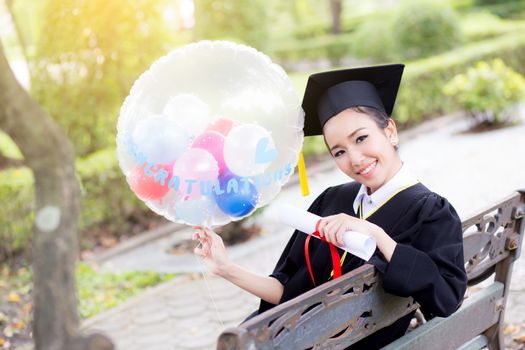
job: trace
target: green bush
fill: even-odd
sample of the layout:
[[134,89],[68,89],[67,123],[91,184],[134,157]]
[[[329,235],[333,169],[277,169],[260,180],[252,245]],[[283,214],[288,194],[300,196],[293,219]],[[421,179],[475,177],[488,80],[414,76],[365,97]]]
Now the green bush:
[[394,38],[397,51],[397,56],[402,59],[411,59],[425,57],[452,49],[461,43],[463,39],[458,16],[451,8],[429,1],[422,2],[410,2],[406,3],[398,10],[394,16],[392,24],[392,34]]
[[525,1],[521,0],[499,0],[501,1],[496,0],[492,1],[488,0],[481,0],[477,3],[478,8],[490,12],[503,18],[525,18]]
[[462,30],[468,42],[483,40],[502,35],[520,31],[525,33],[525,21],[507,20],[503,20],[497,16],[487,11],[479,11],[471,13],[465,15],[462,20],[461,23]]
[[514,0],[475,0],[474,3],[479,6],[488,5],[503,4],[507,4],[515,2]]
[[[87,229],[94,225],[104,223],[110,223],[113,229],[124,231],[127,227],[127,219],[133,211],[139,208],[146,211],[146,207],[130,190],[119,167],[114,149],[107,149],[93,154],[77,162],[77,173],[81,183],[82,195],[81,199],[82,209],[80,220],[80,230]],[[10,260],[21,253],[28,258],[30,254],[34,203],[33,178],[31,171],[27,168],[5,170],[0,172],[0,199],[3,203],[0,210],[0,261]]]
[[515,105],[525,99],[525,80],[522,76],[506,66],[501,59],[496,59],[489,63],[483,61],[479,62],[473,67],[469,68],[465,73],[457,75],[445,85],[443,90],[446,95],[451,96],[474,118],[479,122],[485,122],[496,125],[511,122],[514,116]]
[[389,61],[396,58],[396,41],[392,31],[392,24],[390,16],[386,16],[385,18],[372,20],[364,23],[357,29],[352,39],[352,48],[351,52],[354,56],[362,58],[368,58],[377,61]]
[[408,64],[399,93],[394,112],[396,120],[403,126],[414,125],[427,118],[432,116],[457,110],[461,108],[453,99],[444,95],[442,91],[443,85],[453,77],[461,73],[478,61],[500,58],[509,66],[521,74],[525,74],[525,67],[523,63],[525,59],[525,36],[519,33],[488,40],[427,59],[421,60]]
[[[411,62],[407,64],[393,114],[399,127],[404,128],[415,125],[428,118],[445,113],[454,111],[462,108],[456,102],[442,92],[443,85],[457,74],[464,72],[468,67],[481,60],[489,60],[500,57],[508,65],[521,74],[525,74],[525,36],[518,32],[513,34],[487,40],[426,59]],[[303,92],[309,75],[317,72],[303,72],[290,75],[297,90]],[[320,146],[319,151],[324,151]]]
[[0,172],[0,199],[2,203],[0,207],[0,262],[14,259],[18,254],[23,252],[30,255],[30,240],[32,233],[33,211],[34,206],[33,201],[33,182],[32,173],[27,169],[21,168],[19,169],[9,169]]
[[196,21],[194,30],[196,38],[201,39],[233,39],[238,42],[245,43],[260,50],[265,50],[266,48],[268,33],[268,11],[266,2],[262,0],[253,0],[248,2],[243,0],[195,0],[195,15]]

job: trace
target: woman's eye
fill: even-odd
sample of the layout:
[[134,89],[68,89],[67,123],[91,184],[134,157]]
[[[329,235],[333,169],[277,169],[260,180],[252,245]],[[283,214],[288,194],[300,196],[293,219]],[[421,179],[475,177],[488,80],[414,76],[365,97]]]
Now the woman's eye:
[[360,143],[365,140],[368,136],[369,135],[363,135],[361,136],[356,139],[356,143]]
[[334,155],[334,157],[337,157],[343,154],[345,152],[341,150],[339,151],[337,151]]

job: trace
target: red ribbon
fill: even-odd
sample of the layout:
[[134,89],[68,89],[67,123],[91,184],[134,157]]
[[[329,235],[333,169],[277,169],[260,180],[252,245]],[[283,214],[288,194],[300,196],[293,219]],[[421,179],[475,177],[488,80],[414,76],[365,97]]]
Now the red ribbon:
[[[316,223],[315,232],[309,234],[305,241],[305,245],[304,248],[307,265],[313,284],[316,286],[315,280],[310,262],[309,251],[308,247],[311,236],[313,235],[319,238],[323,241],[326,242],[325,236],[321,237],[318,231],[318,227],[320,223],[320,220]],[[341,276],[341,272],[340,259],[338,251],[336,247],[332,244],[327,242],[329,245],[332,260],[333,268],[334,274],[333,272],[334,279],[335,279]]]

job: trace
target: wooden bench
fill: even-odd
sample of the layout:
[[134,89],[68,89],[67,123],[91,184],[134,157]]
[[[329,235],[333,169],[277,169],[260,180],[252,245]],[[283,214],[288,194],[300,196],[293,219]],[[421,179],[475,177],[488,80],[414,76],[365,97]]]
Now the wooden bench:
[[[237,349],[343,349],[418,308],[418,304],[413,299],[394,296],[383,291],[381,274],[370,264],[366,264],[334,281],[327,282],[304,294],[251,319],[236,327],[224,330],[218,338],[217,350]],[[468,274],[470,288],[495,274],[494,280],[489,286],[467,296],[458,310],[447,318],[436,317],[410,331],[383,349],[480,349],[484,347],[491,349],[504,349],[503,327],[506,301],[509,291],[513,263],[520,255],[525,225],[525,190],[514,193],[463,222],[465,266]]]

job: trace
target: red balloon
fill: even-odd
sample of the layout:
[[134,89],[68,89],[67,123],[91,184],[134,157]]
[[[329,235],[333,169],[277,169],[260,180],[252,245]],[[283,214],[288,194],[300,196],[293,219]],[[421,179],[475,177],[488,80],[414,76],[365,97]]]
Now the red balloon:
[[141,167],[135,166],[130,174],[128,182],[131,188],[136,195],[143,200],[150,200],[162,198],[169,190],[168,183],[172,173],[172,165],[154,165],[147,163]]
[[215,131],[220,133],[225,136],[227,135],[232,128],[234,124],[232,120],[225,118],[218,118],[209,123],[209,124],[205,131]]

